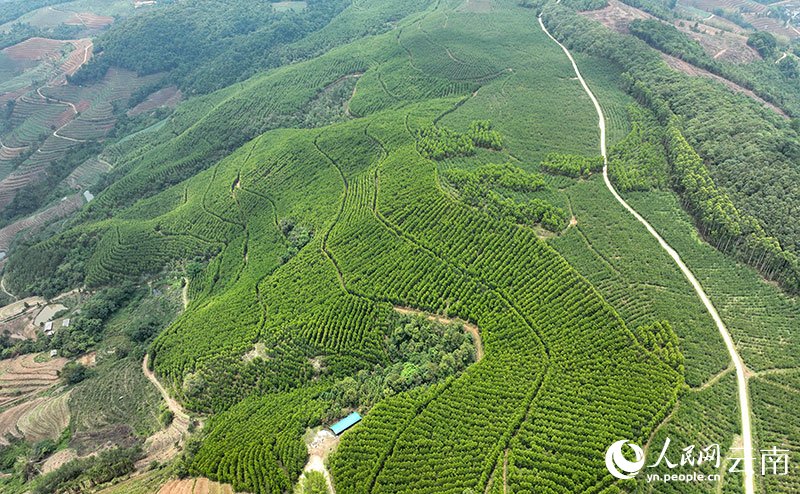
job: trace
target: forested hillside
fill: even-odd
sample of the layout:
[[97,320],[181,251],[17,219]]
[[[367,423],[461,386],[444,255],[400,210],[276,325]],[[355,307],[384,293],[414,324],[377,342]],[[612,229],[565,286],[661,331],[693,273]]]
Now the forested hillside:
[[[707,78],[686,76],[668,68],[656,48],[711,69],[725,68],[683,33],[658,20],[634,21],[623,35],[575,12],[605,7],[599,1],[429,0],[170,1],[118,21],[92,39],[95,56],[63,82],[39,89],[48,97],[83,106],[89,95],[108,94],[114,122],[51,164],[47,176],[15,197],[0,217],[8,222],[43,212],[49,184],[90,184],[97,194],[63,217],[10,240],[0,282],[2,324],[11,329],[0,339],[0,491],[22,492],[511,493],[750,492],[751,479],[729,470],[732,447],[799,447],[795,369],[800,368],[800,136],[790,120]],[[713,462],[650,466],[672,440],[668,458],[680,458],[680,448],[717,444],[723,476],[699,481],[652,484],[646,474],[719,473]],[[647,454],[648,469],[623,481],[608,468],[608,447],[623,438]],[[794,464],[788,477],[756,481],[764,493],[790,492],[799,484]],[[662,19],[679,15],[665,2],[630,2]],[[336,437],[326,429],[354,411],[364,418]],[[73,123],[52,129],[48,137],[88,138]],[[788,108],[800,104],[788,85],[773,93]],[[30,427],[31,417],[46,417],[47,431]]]
[[760,270],[770,279],[777,279],[789,292],[796,293],[800,288],[800,266],[797,255],[797,222],[791,220],[797,204],[796,187],[782,185],[797,182],[798,134],[790,123],[743,96],[736,96],[722,86],[703,78],[689,78],[673,72],[645,45],[632,38],[617,34],[564,8],[549,6],[544,9],[545,22],[572,47],[609,58],[622,65],[628,72],[627,88],[639,101],[653,110],[663,124],[673,130],[667,137],[668,155],[675,173],[673,179],[688,208],[695,214],[702,233],[716,246]]

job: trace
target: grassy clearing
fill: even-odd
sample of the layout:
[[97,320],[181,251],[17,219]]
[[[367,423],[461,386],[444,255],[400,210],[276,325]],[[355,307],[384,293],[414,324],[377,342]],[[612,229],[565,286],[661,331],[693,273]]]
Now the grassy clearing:
[[607,147],[610,148],[625,138],[631,129],[627,107],[634,102],[633,98],[620,89],[622,68],[609,61],[581,53],[576,51],[573,55],[585,80],[599,101],[605,118]]
[[281,1],[279,2],[274,2],[270,5],[277,11],[280,12],[293,11],[298,12],[307,9],[307,1]]

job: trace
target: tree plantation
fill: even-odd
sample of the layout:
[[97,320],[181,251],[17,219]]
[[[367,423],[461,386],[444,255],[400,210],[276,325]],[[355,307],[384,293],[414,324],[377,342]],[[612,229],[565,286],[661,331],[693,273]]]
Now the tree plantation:
[[[799,185],[798,73],[791,39],[792,19],[775,20],[779,6],[720,11],[715,22],[699,13],[724,6],[655,1],[381,0],[95,2],[8,0],[0,4],[6,35],[35,41],[0,52],[0,95],[7,104],[0,130],[0,350],[0,491],[11,493],[414,493],[478,494],[791,493],[799,486],[797,465],[770,479],[728,470],[736,447],[753,442],[756,467],[760,449],[800,447],[797,413],[800,359]],[[72,25],[87,56],[64,69],[71,48],[55,48],[24,33],[61,29]],[[720,467],[684,459],[709,443],[720,447]],[[649,476],[694,473],[711,476],[708,482],[651,482]],[[62,146],[46,166],[29,168],[55,142]],[[57,216],[44,213],[72,197],[81,203]],[[609,448],[623,439],[629,443],[622,462]]]

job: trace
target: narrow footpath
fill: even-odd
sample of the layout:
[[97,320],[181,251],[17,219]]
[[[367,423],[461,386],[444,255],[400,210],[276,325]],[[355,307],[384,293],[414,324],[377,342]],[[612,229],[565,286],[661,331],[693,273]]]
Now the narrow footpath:
[[541,27],[551,40],[559,45],[568,57],[573,67],[575,73],[583,88],[593,103],[598,115],[601,138],[601,153],[604,159],[603,175],[605,184],[616,200],[644,226],[676,263],[686,278],[694,288],[697,294],[714,320],[724,341],[736,370],[739,405],[741,416],[745,471],[745,494],[754,494],[754,473],[751,424],[751,417],[747,392],[747,384],[744,364],[736,349],[732,339],[717,311],[693,274],[681,259],[677,252],[661,237],[653,227],[620,196],[614,188],[609,179],[607,169],[606,132],[604,116],[598,101],[584,80],[569,50],[549,33],[544,24],[540,13],[539,20]]

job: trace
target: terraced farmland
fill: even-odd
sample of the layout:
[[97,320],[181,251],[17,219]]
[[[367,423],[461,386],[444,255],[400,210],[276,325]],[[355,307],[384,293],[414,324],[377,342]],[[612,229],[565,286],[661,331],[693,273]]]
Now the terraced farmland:
[[21,417],[34,409],[39,405],[46,402],[46,398],[40,397],[15,405],[0,413],[0,447],[10,444],[5,436],[10,435],[20,439],[23,435],[16,426]]
[[38,37],[33,37],[12,46],[3,49],[2,52],[8,55],[10,59],[33,60],[39,60],[43,58],[55,56],[56,51],[63,46],[64,41],[50,39]]
[[[37,141],[44,134],[49,134],[39,149],[11,173],[0,181],[0,209],[10,203],[18,190],[39,179],[50,164],[64,157],[67,150],[83,142],[102,139],[114,125],[113,102],[126,100],[136,88],[152,82],[158,75],[139,78],[133,72],[112,68],[100,83],[87,87],[68,85],[45,86],[25,96],[15,105],[14,118],[17,123],[12,132],[3,138],[3,143],[10,147],[26,147]],[[91,176],[95,170],[89,164],[78,176]],[[6,156],[12,156],[14,152],[7,152]],[[72,183],[78,184],[78,179]]]
[[57,440],[70,421],[70,415],[68,403],[70,391],[56,396],[47,398],[38,402],[36,406],[30,409],[17,420],[16,426],[28,442],[32,444],[47,438]]
[[111,165],[100,157],[91,158],[80,165],[65,178],[64,183],[73,189],[80,190],[84,189],[93,184],[104,174],[112,169]]
[[42,391],[52,387],[58,382],[58,372],[66,365],[67,359],[61,357],[39,362],[34,361],[42,354],[29,354],[9,359],[0,361],[0,407],[20,402]]
[[0,252],[7,252],[13,238],[22,231],[33,232],[42,225],[48,222],[66,215],[82,206],[84,201],[80,194],[75,194],[65,198],[54,205],[40,212],[17,221],[1,229],[0,230]]
[[145,437],[159,429],[157,416],[161,399],[159,395],[142,373],[140,365],[128,360],[122,362],[106,365],[98,376],[88,379],[74,388],[69,399],[69,407],[73,415],[72,425],[76,433],[98,430],[110,425],[129,424],[138,435]]

